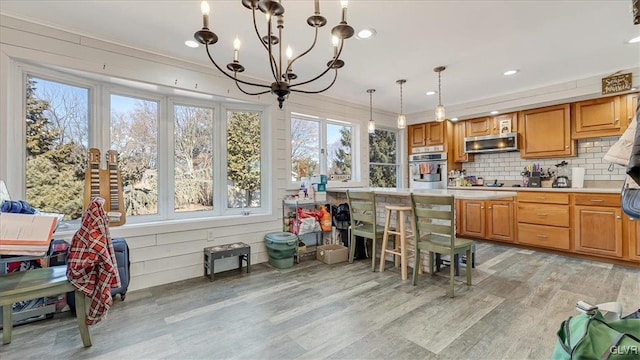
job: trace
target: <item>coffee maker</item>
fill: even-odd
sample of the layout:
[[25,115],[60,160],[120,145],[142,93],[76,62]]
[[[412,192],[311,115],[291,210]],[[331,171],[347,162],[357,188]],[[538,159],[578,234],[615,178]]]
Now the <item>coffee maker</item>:
[[556,173],[557,175],[552,185],[553,188],[566,188],[570,187],[568,173],[567,162],[563,160],[562,162],[555,165],[557,169]]

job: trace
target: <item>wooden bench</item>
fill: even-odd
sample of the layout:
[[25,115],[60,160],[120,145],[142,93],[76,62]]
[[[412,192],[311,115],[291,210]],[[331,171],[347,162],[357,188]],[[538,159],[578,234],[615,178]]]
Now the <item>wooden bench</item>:
[[42,297],[58,295],[71,291],[75,291],[75,305],[79,329],[82,340],[85,347],[91,346],[91,341],[86,318],[85,298],[84,294],[76,290],[72,284],[68,281],[66,274],[66,266],[52,266],[54,267],[36,269],[25,271],[9,273],[5,276],[0,276],[0,307],[2,307],[3,325],[3,344],[9,344],[11,341],[12,323],[12,304],[16,302]]

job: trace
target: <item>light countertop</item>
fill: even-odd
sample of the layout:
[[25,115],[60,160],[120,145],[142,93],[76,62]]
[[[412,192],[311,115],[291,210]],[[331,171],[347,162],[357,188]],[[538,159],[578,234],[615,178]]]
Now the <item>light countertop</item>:
[[512,197],[516,196],[517,194],[514,190],[508,191],[474,191],[466,188],[432,189],[395,188],[390,188],[366,187],[364,188],[333,188],[327,189],[327,192],[346,192],[347,190],[356,191],[373,191],[376,195],[399,196],[409,196],[411,193],[429,195],[438,195],[442,196],[453,195],[456,199],[477,200],[488,200]]
[[580,193],[604,193],[617,194],[621,193],[621,187],[616,187],[606,188],[602,187],[580,188],[543,188],[521,187],[514,187],[508,186],[498,187],[476,186],[471,186],[469,187],[450,187],[447,189],[462,189],[472,191],[506,191],[511,192],[516,191],[539,192],[556,192],[565,193],[569,192]]

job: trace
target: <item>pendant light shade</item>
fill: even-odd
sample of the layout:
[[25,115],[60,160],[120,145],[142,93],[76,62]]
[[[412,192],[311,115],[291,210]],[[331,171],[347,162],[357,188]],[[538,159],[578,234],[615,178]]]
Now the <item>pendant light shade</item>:
[[405,79],[401,79],[396,81],[396,83],[400,85],[400,114],[398,115],[397,122],[397,127],[400,129],[404,129],[406,126],[406,118],[404,114],[403,113],[403,107],[402,94],[403,96],[402,88],[403,84],[407,81]]
[[446,116],[445,113],[445,109],[443,105],[442,106],[441,95],[441,72],[445,70],[447,68],[444,66],[440,66],[435,68],[434,67],[434,71],[438,73],[438,91],[439,103],[435,109],[435,117],[436,121],[440,122],[444,121]]
[[368,122],[368,133],[370,133],[370,134],[375,132],[375,123],[372,116],[372,95],[375,91],[375,89],[368,89],[367,92],[370,96],[370,118]]

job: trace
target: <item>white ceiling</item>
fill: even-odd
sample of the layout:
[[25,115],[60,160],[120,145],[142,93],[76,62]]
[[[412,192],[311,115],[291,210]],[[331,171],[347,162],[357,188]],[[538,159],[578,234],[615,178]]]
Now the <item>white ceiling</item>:
[[[351,0],[348,9],[348,22],[357,30],[370,26],[377,30],[377,36],[369,40],[348,39],[342,57],[347,64],[340,72],[336,84],[324,94],[369,106],[369,96],[365,89],[374,88],[373,103],[375,108],[397,112],[400,106],[400,89],[395,80],[407,79],[403,92],[404,112],[408,114],[435,108],[437,96],[425,96],[427,90],[437,90],[437,75],[432,69],[440,64],[448,67],[442,74],[442,101],[444,105],[459,104],[577,79],[611,73],[640,65],[640,43],[628,44],[628,40],[640,34],[640,26],[634,26],[631,11],[632,0],[544,1],[505,0],[427,1],[379,1]],[[213,67],[209,61],[203,48],[191,49],[183,45],[202,25],[199,1],[162,1],[113,0],[109,1],[1,0],[0,13],[25,19],[105,40]],[[242,6],[240,1],[209,1],[211,8],[211,28],[221,39],[211,50],[222,67],[233,57],[232,42],[237,34],[241,40],[240,61],[248,69],[244,74],[271,82],[265,51],[258,43],[251,20],[251,11]],[[331,57],[330,30],[339,21],[340,1],[321,0],[319,9],[329,22],[320,32],[316,48],[296,63],[294,70],[302,79],[318,72]],[[313,0],[284,0],[285,18],[284,43],[292,46],[298,53],[312,42],[312,29],[305,24],[313,9]],[[325,80],[302,89],[310,90],[328,84],[330,76]],[[520,69],[518,75],[507,77],[501,74],[508,69]],[[263,17],[259,16],[259,31],[266,33]]]

